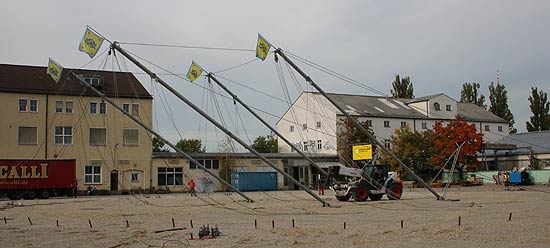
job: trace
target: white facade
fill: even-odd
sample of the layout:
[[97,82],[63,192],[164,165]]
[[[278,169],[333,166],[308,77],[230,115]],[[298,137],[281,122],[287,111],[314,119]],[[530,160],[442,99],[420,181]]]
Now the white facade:
[[[480,108],[463,103],[459,103],[453,99],[443,94],[414,99],[398,99],[381,97],[329,94],[336,101],[350,114],[357,117],[360,122],[369,121],[376,137],[381,143],[389,145],[389,141],[396,130],[405,125],[414,131],[422,132],[433,128],[436,122],[440,121],[445,125],[449,124],[458,114],[470,124],[475,124],[477,131],[484,134],[484,141],[490,143],[494,142],[509,134],[507,122]],[[338,111],[332,104],[321,95],[317,93],[303,92],[277,123],[277,130],[300,150],[308,153],[337,154],[337,137],[338,129],[337,120],[342,120],[346,117]],[[278,144],[280,153],[294,152],[292,148],[279,137]],[[461,113],[473,109],[475,113]],[[352,101],[362,101],[356,104]]]

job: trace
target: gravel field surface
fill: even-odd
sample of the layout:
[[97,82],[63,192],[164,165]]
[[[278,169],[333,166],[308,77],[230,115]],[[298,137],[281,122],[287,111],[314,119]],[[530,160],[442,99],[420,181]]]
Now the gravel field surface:
[[[196,198],[185,194],[96,196],[86,197],[12,201],[0,198],[0,247],[550,247],[550,187],[540,185],[506,191],[498,186],[464,187],[452,187],[446,198],[459,201],[439,201],[425,189],[405,189],[402,200],[391,201],[384,197],[381,201],[352,202],[338,202],[329,190],[322,197],[331,203],[332,207],[325,207],[303,191],[245,192],[256,202],[247,204],[237,193],[229,195],[222,193],[200,194]],[[197,240],[199,229],[201,225],[217,226],[222,234],[214,239]],[[167,230],[177,228],[184,230]]]

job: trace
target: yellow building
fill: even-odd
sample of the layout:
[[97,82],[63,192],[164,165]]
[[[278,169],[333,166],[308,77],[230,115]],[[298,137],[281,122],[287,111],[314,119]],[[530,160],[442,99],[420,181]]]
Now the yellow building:
[[127,111],[138,118],[148,126],[152,127],[152,97],[131,73],[69,69],[64,69],[61,80],[57,84],[46,72],[46,67],[0,64],[0,130],[3,140],[0,144],[0,159],[76,159],[76,175],[79,190],[85,190],[90,187],[100,190],[121,191],[148,189],[151,185],[150,171],[152,152],[151,136],[143,128],[88,90],[74,77],[69,75],[70,70],[83,76],[85,80],[104,93]]

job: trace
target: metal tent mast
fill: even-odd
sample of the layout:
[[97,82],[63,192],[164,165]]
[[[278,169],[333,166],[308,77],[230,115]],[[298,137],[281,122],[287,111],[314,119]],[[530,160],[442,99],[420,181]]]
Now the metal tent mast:
[[312,165],[318,169],[324,176],[329,176],[328,172],[324,170],[319,166],[310,158],[294,145],[279,132],[268,123],[239,98],[216,78],[213,73],[208,73],[207,77],[215,82],[235,100],[240,103],[243,107],[259,120],[274,133],[284,141],[300,155]]
[[125,111],[103,93],[95,88],[85,81],[82,77],[72,72],[69,73],[78,79],[80,83],[98,95],[102,97],[103,100],[107,102],[120,111],[124,114],[149,132],[159,138],[169,146],[175,150],[177,154],[187,158],[190,162],[195,164],[205,171],[205,172],[214,177],[225,185],[229,187],[236,192],[241,196],[247,200],[247,202],[253,202],[253,200],[245,195],[236,188],[218,176],[214,174],[207,169],[197,161],[189,155],[181,150],[173,144],[164,138],[159,134],[147,126],[141,121],[126,111]]
[[119,51],[123,55],[138,67],[180,99],[182,101],[205,118],[211,123],[221,130],[244,147],[278,172],[280,173],[309,194],[317,200],[322,203],[324,207],[329,207],[330,204],[310,190],[305,186],[279,168],[266,158],[230,131],[223,126],[178,92],[163,80],[130,55],[125,50],[120,47],[119,43],[115,41],[111,44],[112,49]]
[[439,200],[443,200],[445,199],[436,192],[426,183],[419,177],[398,158],[387,148],[379,141],[362,125],[348,113],[337,103],[332,99],[307,75],[295,64],[284,54],[283,50],[279,48],[275,50],[275,53],[279,55],[290,65],[310,84],[331,103],[343,114],[349,119],[353,121],[356,126],[367,135],[372,142],[373,142],[387,154],[398,163],[399,167],[400,166],[413,176],[417,182],[421,184],[433,194]]

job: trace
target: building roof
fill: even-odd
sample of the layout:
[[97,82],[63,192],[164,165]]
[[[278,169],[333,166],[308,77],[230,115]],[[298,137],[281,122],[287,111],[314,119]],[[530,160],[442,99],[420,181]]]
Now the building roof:
[[345,94],[328,93],[329,97],[335,101],[352,115],[364,116],[383,117],[406,118],[427,118],[426,116],[417,111],[416,111],[404,104],[404,99],[400,99],[388,97]]
[[430,95],[422,97],[420,97],[412,99],[406,99],[409,100],[405,103],[412,103],[421,102],[433,99],[434,98],[441,95],[446,95],[442,93],[440,93],[438,94]]
[[60,81],[57,83],[46,73],[47,67],[22,65],[0,64],[0,92],[61,95],[86,96],[98,96],[89,90],[78,81],[74,76],[70,76],[68,72],[73,72],[85,76],[95,76],[101,78],[103,85],[103,91],[107,97],[116,98],[131,98],[152,99],[152,97],[137,79],[134,75],[128,72],[115,72],[64,68]]
[[513,134],[504,137],[500,140],[495,143],[504,144],[511,144],[516,145],[518,149],[508,152],[508,154],[528,154],[531,152],[526,148],[531,147],[534,154],[550,154],[550,146],[548,142],[550,139],[550,131],[539,131],[537,132],[533,132]]
[[480,107],[472,103],[467,103],[457,102],[457,113],[465,120],[470,121],[493,122],[507,122],[507,121]]
[[[379,96],[372,96],[345,94],[327,93],[330,97],[351,114],[366,117],[372,116],[373,117],[400,118],[427,119],[442,119],[440,118],[430,118],[406,105],[409,103],[425,101],[444,94],[438,94],[412,99],[414,100]],[[474,104],[457,102],[457,112],[465,121],[478,121],[503,123],[508,122],[503,119],[480,107]]]

